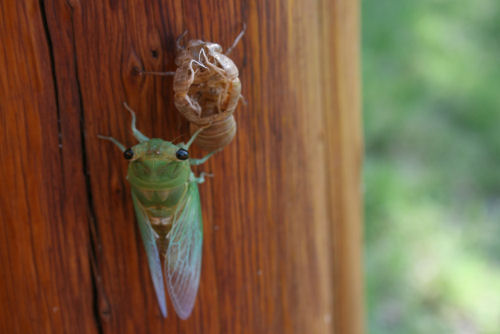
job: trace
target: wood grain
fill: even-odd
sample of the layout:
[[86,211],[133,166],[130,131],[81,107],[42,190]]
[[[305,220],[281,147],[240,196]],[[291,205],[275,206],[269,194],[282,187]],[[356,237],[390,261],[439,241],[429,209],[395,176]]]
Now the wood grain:
[[[4,72],[0,79],[0,137],[3,149],[0,158],[0,260],[3,265],[0,287],[0,333],[363,333],[360,173],[362,151],[359,94],[359,10],[357,1],[337,0],[226,1],[133,1],[25,0],[0,2],[0,63]],[[125,100],[137,111],[139,128],[147,135],[171,140],[180,135],[187,138],[188,124],[173,107],[172,78],[139,76],[136,69],[157,71],[174,70],[175,38],[187,28],[189,37],[215,41],[227,49],[246,21],[247,33],[231,56],[239,67],[244,95],[249,105],[237,108],[238,134],[231,145],[197,170],[215,174],[200,188],[204,221],[204,253],[200,292],[192,315],[186,322],[176,318],[169,302],[169,317],[164,321],[157,306],[125,178],[127,164],[114,146],[97,138],[97,134],[110,135],[133,146],[129,116],[121,105]]]

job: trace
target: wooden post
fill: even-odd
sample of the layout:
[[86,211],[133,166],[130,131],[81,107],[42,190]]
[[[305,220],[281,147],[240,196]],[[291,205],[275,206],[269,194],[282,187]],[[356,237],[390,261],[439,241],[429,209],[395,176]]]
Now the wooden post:
[[[360,171],[362,150],[360,124],[358,2],[349,0],[207,1],[26,0],[0,2],[0,67],[2,71],[0,78],[0,260],[2,264],[0,290],[0,333],[363,333],[363,310],[361,286],[361,228]],[[172,78],[139,76],[137,70],[174,71],[175,38],[187,28],[189,37],[217,42],[227,49],[245,22],[249,28],[240,45],[230,54],[240,70],[244,98],[249,103],[236,109],[238,132],[233,143],[196,171],[212,172],[215,176],[200,186],[204,223],[203,265],[200,290],[192,316],[184,322],[176,317],[169,302],[169,318],[163,319],[157,306],[125,176],[127,164],[114,146],[97,138],[98,133],[113,136],[130,146],[135,143],[130,131],[130,117],[121,105],[126,100],[138,114],[138,128],[149,136],[170,140],[188,133],[188,127],[173,105]]]

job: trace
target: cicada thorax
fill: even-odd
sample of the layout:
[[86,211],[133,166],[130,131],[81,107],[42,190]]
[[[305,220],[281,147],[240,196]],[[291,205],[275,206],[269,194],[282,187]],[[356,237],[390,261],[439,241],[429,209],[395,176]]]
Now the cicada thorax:
[[177,109],[191,124],[190,128],[192,134],[201,127],[207,128],[197,137],[195,143],[201,148],[209,151],[222,148],[231,142],[236,132],[236,123],[233,115],[241,95],[241,84],[238,69],[230,58],[221,53],[222,49],[218,44],[199,41],[190,41],[185,49],[181,50],[176,59],[176,64],[179,66],[175,74],[174,81],[175,103]]
[[179,211],[179,207],[182,206],[186,196],[191,172],[188,161],[172,160],[161,155],[172,155],[175,151],[168,153],[162,153],[162,151],[175,150],[175,147],[171,148],[168,143],[152,139],[146,143],[135,146],[134,149],[137,156],[142,155],[135,160],[130,162],[127,177],[131,185],[132,192],[148,219],[157,236],[157,242],[158,246],[161,250],[160,254],[164,255],[168,245],[168,241],[167,236],[171,229],[175,219],[175,214]]

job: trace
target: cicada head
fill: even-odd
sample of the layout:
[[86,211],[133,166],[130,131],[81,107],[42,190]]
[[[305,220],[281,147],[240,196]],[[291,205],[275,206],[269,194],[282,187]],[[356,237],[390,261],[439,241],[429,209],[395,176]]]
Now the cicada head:
[[131,183],[152,188],[171,187],[186,182],[190,176],[189,156],[188,151],[181,145],[176,145],[170,142],[159,139],[150,139],[150,140],[142,142],[124,151],[124,157],[130,161],[128,172],[128,178]]

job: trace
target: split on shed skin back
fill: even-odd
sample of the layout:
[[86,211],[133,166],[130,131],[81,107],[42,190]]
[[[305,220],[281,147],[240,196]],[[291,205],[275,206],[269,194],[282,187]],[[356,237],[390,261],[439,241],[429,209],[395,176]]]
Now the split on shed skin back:
[[231,46],[224,53],[220,44],[198,40],[190,40],[185,47],[180,44],[187,31],[177,38],[177,56],[175,62],[178,67],[175,72],[140,72],[144,74],[165,75],[174,75],[174,100],[176,108],[190,123],[190,131],[192,135],[201,128],[206,128],[197,138],[195,142],[197,146],[207,151],[223,148],[232,141],[236,133],[236,122],[233,115],[240,99],[242,99],[238,68],[228,56],[240,41],[246,31],[246,24],[238,35]]
[[198,290],[201,266],[202,227],[201,210],[197,183],[204,183],[204,173],[197,178],[191,170],[191,165],[198,165],[206,162],[215,151],[200,159],[189,158],[189,148],[203,128],[196,132],[187,143],[176,144],[157,138],[148,138],[137,129],[135,113],[124,103],[125,108],[130,111],[132,118],[132,133],[139,143],[128,149],[115,138],[102,136],[97,137],[113,142],[123,153],[125,159],[129,161],[127,178],[130,183],[134,207],[139,228],[148,259],[149,268],[162,315],[166,317],[167,313],[164,286],[164,277],[171,300],[179,317],[185,320],[191,313]]

